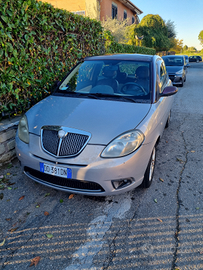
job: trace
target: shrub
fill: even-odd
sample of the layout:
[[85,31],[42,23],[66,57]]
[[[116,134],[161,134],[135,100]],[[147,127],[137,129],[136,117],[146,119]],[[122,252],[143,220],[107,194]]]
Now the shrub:
[[105,31],[104,34],[104,36],[106,40],[105,45],[106,53],[132,53],[147,54],[154,55],[156,52],[156,50],[151,48],[135,46],[134,45],[122,44],[116,42],[114,37],[113,36],[110,31]]
[[52,5],[34,0],[0,0],[0,96],[0,113],[24,111],[32,105],[50,93],[50,88],[54,81],[60,80],[71,67],[82,57],[104,53],[104,44],[102,40],[102,28],[100,22],[79,16],[64,10],[56,9]]

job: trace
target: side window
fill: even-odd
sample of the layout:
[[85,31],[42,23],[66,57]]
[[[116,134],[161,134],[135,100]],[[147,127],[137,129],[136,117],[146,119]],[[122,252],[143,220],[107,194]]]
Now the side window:
[[112,3],[112,19],[116,19],[117,17],[117,5],[114,3]]
[[127,19],[127,12],[128,11],[124,10],[124,20]]
[[160,66],[160,77],[161,89],[161,93],[166,85],[167,81],[167,74],[165,66],[163,63],[163,61]]
[[168,76],[164,62],[160,59],[158,59],[156,63],[156,100],[160,99],[159,98],[159,94],[162,93],[165,87],[168,82]]

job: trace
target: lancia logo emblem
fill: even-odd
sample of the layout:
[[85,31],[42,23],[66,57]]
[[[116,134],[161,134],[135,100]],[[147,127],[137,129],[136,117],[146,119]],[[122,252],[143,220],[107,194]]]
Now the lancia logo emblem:
[[59,130],[58,133],[58,137],[61,138],[65,137],[66,133],[64,130]]

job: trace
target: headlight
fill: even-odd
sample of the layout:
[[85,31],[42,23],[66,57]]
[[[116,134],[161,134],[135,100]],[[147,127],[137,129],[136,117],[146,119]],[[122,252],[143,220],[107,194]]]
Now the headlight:
[[176,74],[182,74],[183,72],[182,68],[181,70],[177,71]]
[[28,126],[27,117],[24,115],[19,122],[18,127],[18,136],[20,139],[21,140],[26,143],[28,144],[29,142],[29,131]]
[[127,155],[131,153],[140,147],[144,140],[144,135],[141,131],[137,130],[133,130],[123,134],[116,138],[110,143],[108,144],[101,154],[101,157],[105,158],[109,158],[122,157]]

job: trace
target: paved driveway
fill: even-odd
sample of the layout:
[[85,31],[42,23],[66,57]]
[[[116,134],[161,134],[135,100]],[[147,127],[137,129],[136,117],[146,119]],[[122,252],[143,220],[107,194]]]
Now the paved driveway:
[[176,96],[173,108],[170,126],[165,131],[157,150],[157,163],[152,186],[146,190],[138,188],[131,192],[115,197],[97,198],[71,194],[58,191],[39,185],[25,177],[21,171],[18,161],[14,160],[11,165],[0,168],[0,269],[12,270],[17,269],[30,269],[31,260],[36,258],[34,269],[46,270],[99,269],[137,269],[141,270],[174,269],[203,269],[203,154],[203,63],[191,63],[191,67],[188,69],[187,80]]

